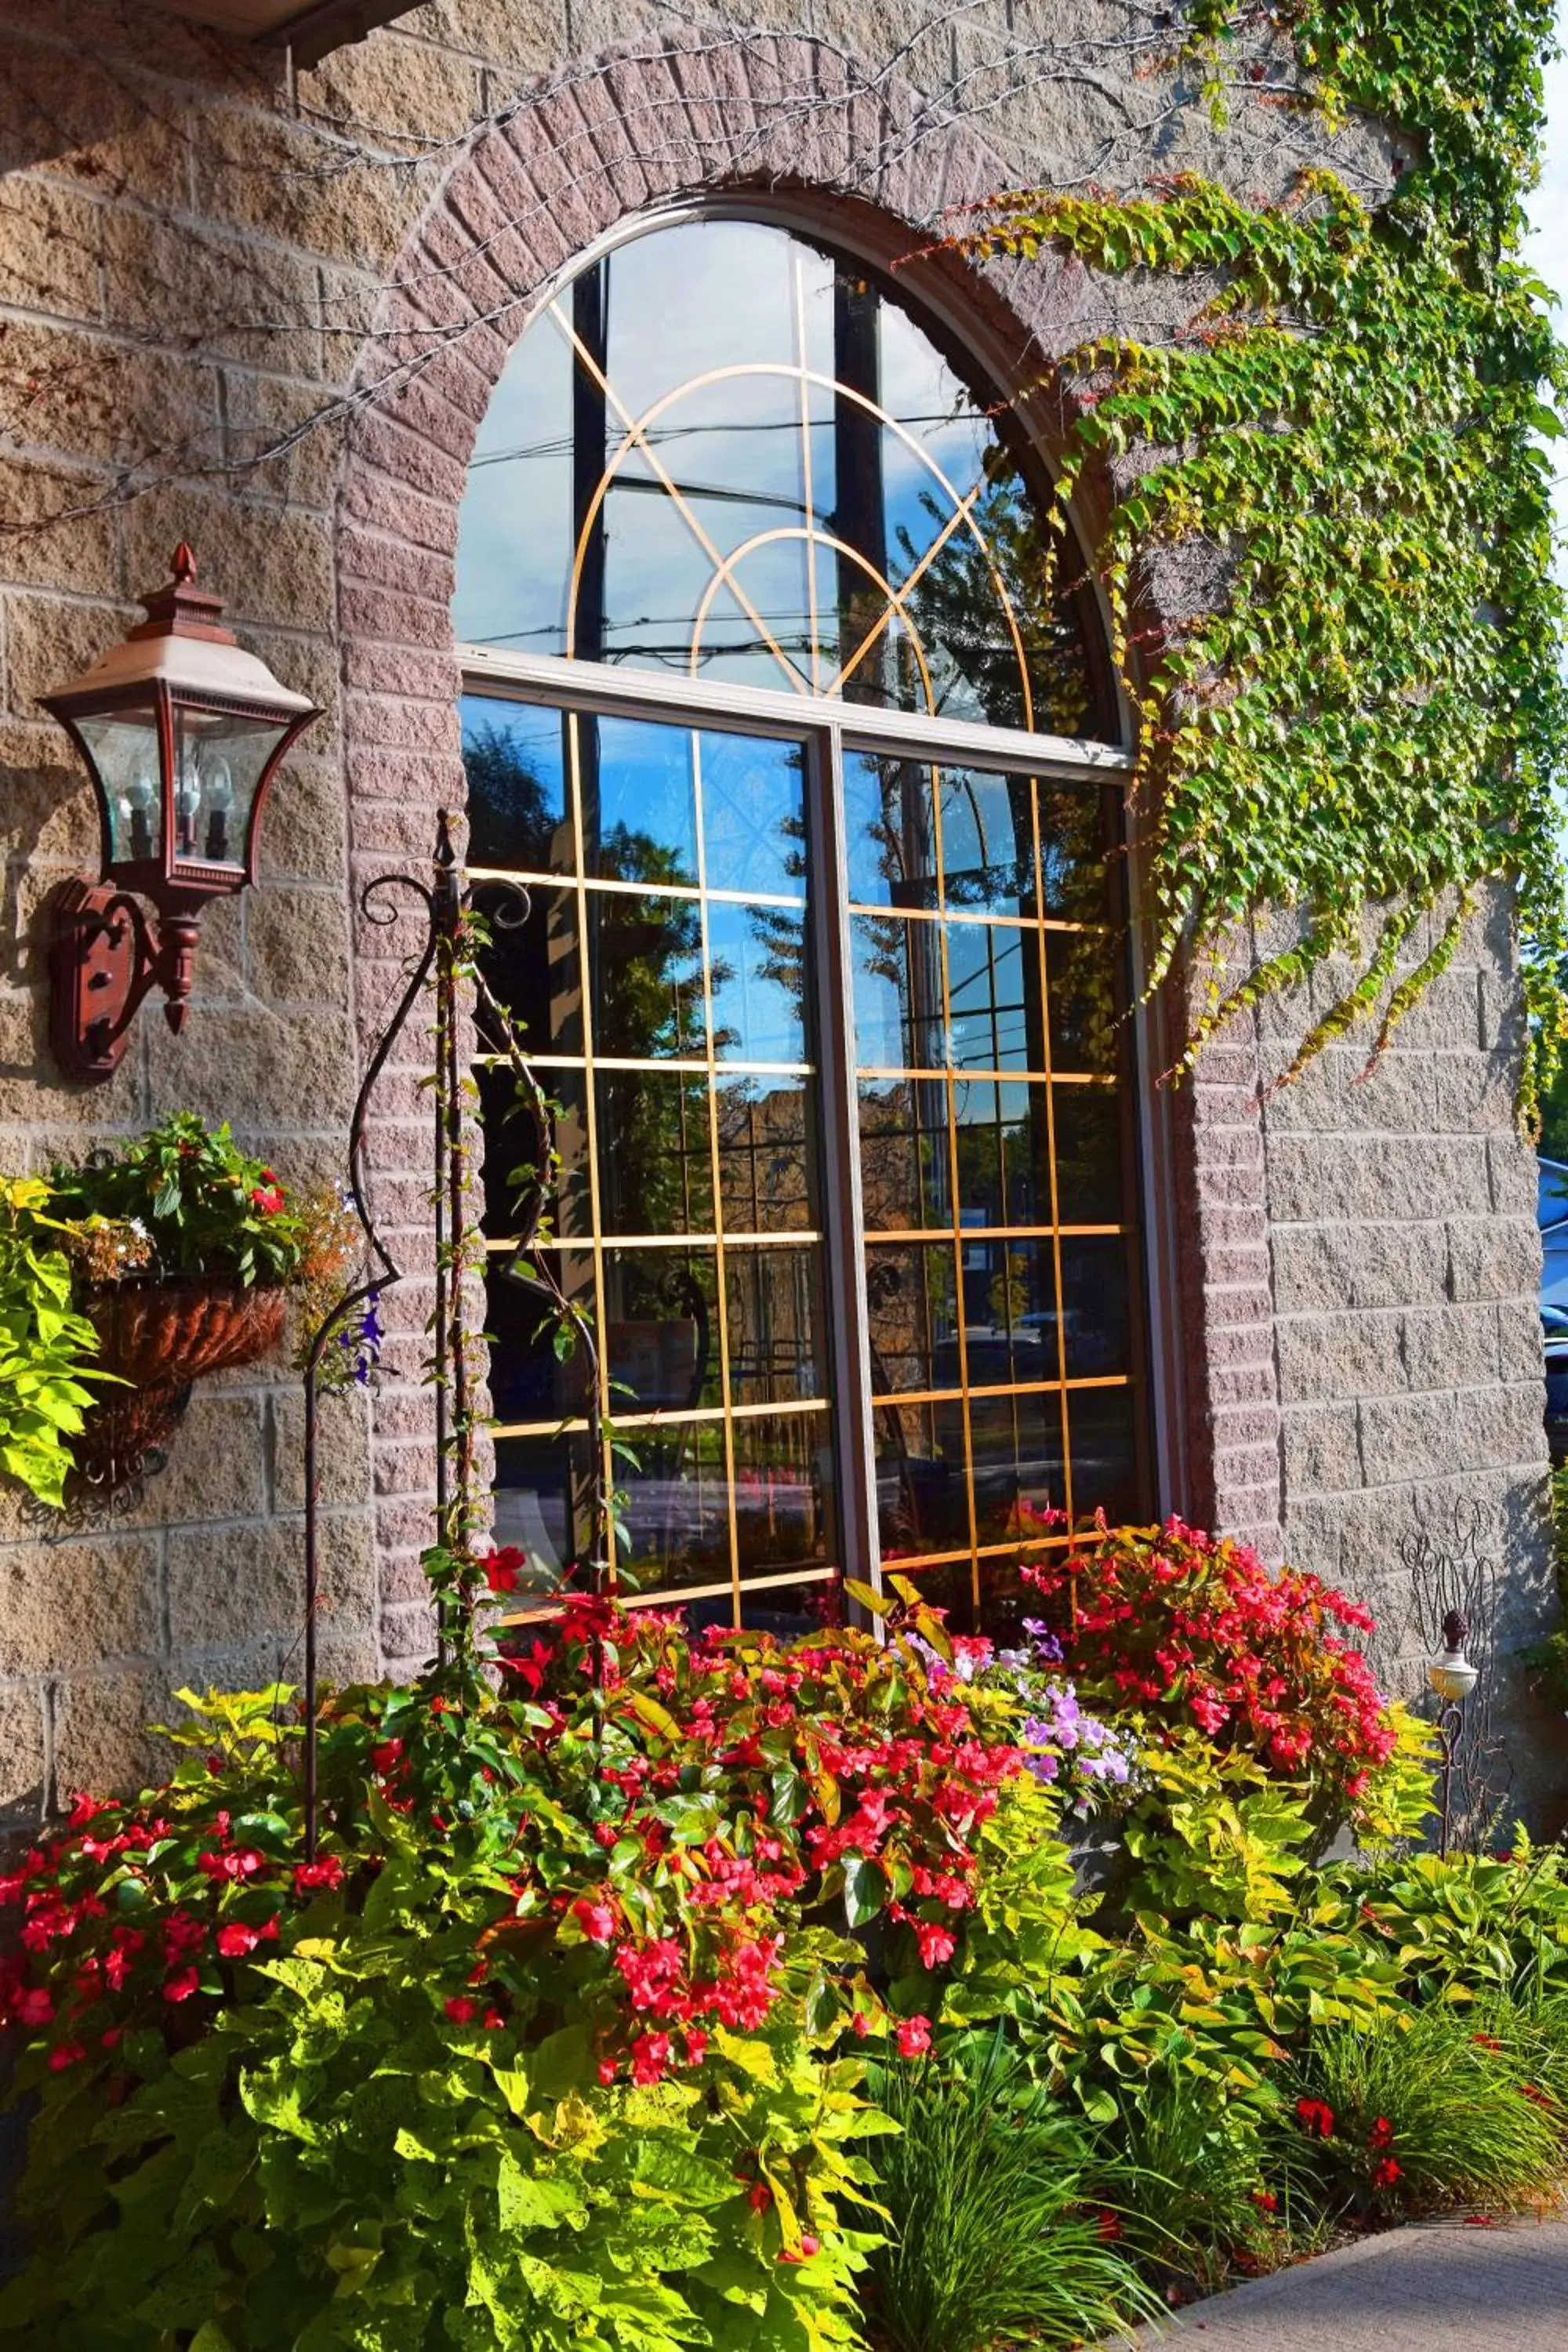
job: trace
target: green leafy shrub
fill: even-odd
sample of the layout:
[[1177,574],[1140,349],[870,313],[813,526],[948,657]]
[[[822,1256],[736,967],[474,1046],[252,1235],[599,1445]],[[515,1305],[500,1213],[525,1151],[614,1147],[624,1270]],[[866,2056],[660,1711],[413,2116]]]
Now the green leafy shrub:
[[1507,1856],[1409,1854],[1367,1869],[1341,1864],[1326,1874],[1329,1885],[1354,1906],[1358,1929],[1370,1947],[1396,1959],[1400,1988],[1417,2001],[1464,2000],[1490,1994],[1523,2000],[1554,1990],[1568,1993],[1568,1856],[1561,1846],[1536,1847],[1518,1826],[1512,1851]]
[[[40,2095],[23,2200],[36,2259],[0,2308],[8,2343],[153,2347],[163,2330],[208,2326],[238,2352],[289,2342],[420,2347],[452,2341],[658,2352],[686,2340],[815,2351],[853,2337],[851,2284],[865,2239],[839,2218],[845,2193],[875,2194],[867,2163],[846,2144],[879,2123],[860,2092],[865,2039],[924,2048],[930,2028],[910,2000],[892,2014],[868,1979],[864,1949],[805,1913],[870,1928],[925,1982],[952,1957],[978,1874],[973,1843],[1018,1761],[994,1697],[931,1689],[911,1643],[837,1633],[784,1648],[760,1635],[686,1639],[669,1619],[576,1601],[512,1661],[513,1697],[493,1697],[468,1657],[414,1690],[345,1693],[322,1725],[321,1853],[304,1863],[287,1692],[214,1701],[174,1738],[184,1753],[172,1785],[132,1805],[79,1805],[0,1889],[24,1914],[21,1952],[0,1986],[5,2015],[31,2036],[19,2081]],[[497,1553],[475,1571],[503,1592],[512,1566]]]
[[91,1368],[99,1339],[90,1321],[72,1308],[72,1271],[60,1224],[47,1213],[49,1189],[37,1179],[0,1180],[0,1468],[47,1504],[59,1507],[71,1461],[69,1439],[79,1433],[94,1394],[87,1382],[101,1376]]
[[1314,2033],[1286,2090],[1289,2138],[1276,2142],[1284,2169],[1311,2179],[1330,2210],[1411,2214],[1465,2200],[1507,2208],[1546,2199],[1561,2181],[1567,2117],[1556,2100],[1521,2068],[1519,2051],[1447,2008],[1399,2008],[1358,2031],[1335,2026]]
[[1121,2243],[1148,2274],[1192,2281],[1209,2293],[1218,2288],[1234,2267],[1255,2273],[1273,2266],[1284,2246],[1278,2194],[1266,2186],[1259,2120],[1223,2085],[1162,2065],[1103,2135],[1105,2170],[1091,2172],[1091,2190],[1120,2215]]
[[965,2072],[931,2063],[890,2067],[878,2078],[880,2104],[899,2126],[897,2137],[878,2142],[882,2206],[892,2218],[884,2242],[870,2252],[867,2284],[868,2319],[876,2340],[892,2352],[983,2352],[999,2343],[1061,2347],[1100,2338],[1112,2328],[1162,2308],[1120,2250],[1121,2215],[1090,2197],[1088,2151],[1046,2094],[1017,2069],[998,2040]]

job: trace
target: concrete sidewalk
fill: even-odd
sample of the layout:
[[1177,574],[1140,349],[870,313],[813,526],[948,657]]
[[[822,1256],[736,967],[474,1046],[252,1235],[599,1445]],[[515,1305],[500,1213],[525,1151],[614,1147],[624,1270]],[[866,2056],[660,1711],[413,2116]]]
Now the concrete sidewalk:
[[1568,2352],[1568,2220],[1482,2226],[1447,2221],[1389,2232],[1247,2284],[1173,2315],[1172,2322],[1117,2340],[1122,2347],[1171,2346],[1182,2352],[1431,2352],[1431,2347],[1465,2347],[1465,2352]]

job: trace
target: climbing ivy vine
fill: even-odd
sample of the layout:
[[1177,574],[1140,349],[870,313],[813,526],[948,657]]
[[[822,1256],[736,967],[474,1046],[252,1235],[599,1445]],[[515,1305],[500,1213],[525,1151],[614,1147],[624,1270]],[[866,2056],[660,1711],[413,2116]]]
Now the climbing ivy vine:
[[[1371,209],[1327,171],[1306,172],[1284,202],[1262,207],[1195,178],[1172,179],[1137,199],[1021,194],[998,198],[960,240],[970,253],[1026,256],[1063,248],[1107,273],[1156,272],[1194,283],[1194,312],[1168,344],[1101,340],[1072,357],[1079,407],[1061,476],[1064,499],[1090,461],[1109,462],[1122,489],[1102,552],[1123,672],[1140,712],[1147,797],[1155,815],[1156,981],[1184,941],[1217,944],[1254,908],[1300,908],[1296,942],[1210,994],[1182,1066],[1222,1022],[1339,950],[1358,950],[1359,976],[1305,1037],[1286,1076],[1368,1015],[1372,1057],[1452,953],[1488,877],[1514,880],[1535,1055],[1522,1083],[1527,1114],[1562,1052],[1565,886],[1555,792],[1568,761],[1563,597],[1551,578],[1551,480],[1568,357],[1551,329],[1547,289],[1521,266],[1522,201],[1538,168],[1552,0],[1325,0],[1248,12],[1191,0],[1184,34],[1219,108],[1239,33],[1271,25],[1294,43],[1307,104],[1334,123],[1363,110],[1386,125],[1403,152],[1393,194]],[[1150,577],[1173,552],[1203,541],[1226,583],[1215,611],[1163,626],[1147,599]],[[1370,903],[1380,918],[1367,950],[1361,918]]]

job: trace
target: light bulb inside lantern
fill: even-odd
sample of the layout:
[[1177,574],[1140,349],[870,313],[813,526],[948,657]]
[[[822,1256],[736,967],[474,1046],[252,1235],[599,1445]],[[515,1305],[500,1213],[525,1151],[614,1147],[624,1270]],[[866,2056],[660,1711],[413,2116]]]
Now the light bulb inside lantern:
[[204,765],[202,775],[202,805],[206,819],[205,855],[210,861],[220,863],[230,861],[229,831],[236,798],[231,772],[226,761],[216,756]]
[[153,855],[152,816],[156,796],[154,782],[144,771],[133,776],[126,786],[120,802],[121,814],[128,832],[130,857],[136,861],[150,859]]
[[202,782],[198,753],[187,749],[181,761],[174,796],[177,854],[190,856],[195,852],[197,814],[201,799]]

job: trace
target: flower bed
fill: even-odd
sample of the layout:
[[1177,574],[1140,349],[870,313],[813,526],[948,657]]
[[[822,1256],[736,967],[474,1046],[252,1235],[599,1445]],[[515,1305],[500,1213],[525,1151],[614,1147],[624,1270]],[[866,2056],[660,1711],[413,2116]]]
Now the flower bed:
[[[23,2204],[36,2259],[0,2301],[6,2342],[256,2352],[276,2345],[846,2347],[864,2338],[920,2352],[1072,2340],[1158,2300],[1279,2259],[1347,2220],[1365,2224],[1466,2194],[1517,2202],[1557,2170],[1568,2073],[1568,1895],[1555,1854],[1491,1864],[1414,1857],[1314,1868],[1310,1856],[1353,1808],[1368,1838],[1410,1831],[1427,1801],[1424,1734],[1381,1701],[1342,1634],[1354,1615],[1337,1595],[1178,1528],[1100,1533],[1077,1569],[1078,1622],[1031,1624],[1016,1648],[951,1640],[909,1585],[879,1602],[880,1635],[834,1630],[786,1645],[752,1633],[688,1636],[671,1615],[584,1600],[512,1646],[498,1693],[467,1658],[415,1687],[340,1693],[321,1726],[321,1841],[305,1860],[289,1693],[194,1702],[170,1784],[130,1804],[87,1800],[0,1885],[18,1939],[0,1988],[37,2102]],[[1109,1891],[1084,1892],[1065,1839],[1091,1831],[1121,1856]],[[449,1595],[507,1589],[508,1558],[436,1565]],[[1125,1681],[1107,1645],[1126,1605],[1139,1612]],[[1028,2162],[997,2160],[995,2114],[1011,2115]]]

